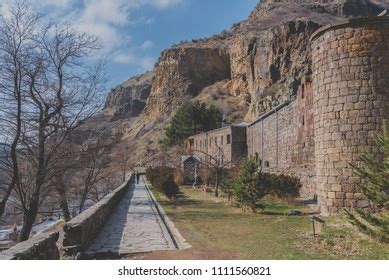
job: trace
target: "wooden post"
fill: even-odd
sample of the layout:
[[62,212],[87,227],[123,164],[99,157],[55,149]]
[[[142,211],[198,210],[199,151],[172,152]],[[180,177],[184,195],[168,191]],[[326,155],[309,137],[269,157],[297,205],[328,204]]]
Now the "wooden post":
[[313,234],[314,238],[316,237],[315,228],[315,221],[316,220],[312,219],[313,230]]

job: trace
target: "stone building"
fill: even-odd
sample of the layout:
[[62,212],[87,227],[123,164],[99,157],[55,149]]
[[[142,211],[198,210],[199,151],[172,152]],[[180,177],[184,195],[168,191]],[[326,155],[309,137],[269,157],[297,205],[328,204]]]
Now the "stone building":
[[353,173],[351,164],[359,165],[358,159],[361,152],[367,150],[377,154],[378,150],[374,138],[381,130],[383,120],[389,118],[389,16],[358,18],[350,19],[326,26],[316,31],[311,37],[313,57],[314,127],[316,185],[319,204],[323,214],[334,214],[344,207],[348,208],[353,206],[362,207],[364,203],[355,187],[360,181]]
[[181,171],[183,172],[184,176],[184,183],[187,184],[193,184],[193,182],[194,182],[200,167],[200,159],[194,156],[182,156],[181,161]]
[[192,136],[188,138],[185,145],[188,153],[195,156],[204,162],[216,161],[227,165],[236,163],[243,159],[247,156],[246,126],[247,124],[242,124],[238,125],[233,125]]
[[302,80],[302,84],[299,88],[296,96],[279,105],[260,117],[248,126],[247,131],[248,156],[257,156],[260,160],[263,171],[267,172],[287,174],[301,178],[303,186],[300,196],[312,199],[316,195],[314,166],[315,168],[314,155],[313,99],[312,82],[309,77],[306,77]]
[[[296,96],[292,96],[244,128],[234,126],[197,135],[190,138],[187,143],[189,151],[199,151],[200,158],[206,154],[216,154],[216,147],[223,146],[223,154],[227,160],[243,156],[247,152],[247,156],[257,156],[261,161],[261,167],[266,172],[281,173],[299,177],[303,185],[300,196],[308,199],[317,198],[322,214],[326,215],[339,214],[343,208],[364,207],[366,203],[356,187],[361,180],[353,174],[352,165],[358,165],[361,152],[367,150],[381,157],[375,141],[376,135],[382,131],[383,120],[389,119],[389,16],[383,16],[347,19],[318,29],[311,37],[312,55],[312,76],[302,78]],[[240,135],[246,131],[246,137]],[[234,134],[235,129],[240,132]]]

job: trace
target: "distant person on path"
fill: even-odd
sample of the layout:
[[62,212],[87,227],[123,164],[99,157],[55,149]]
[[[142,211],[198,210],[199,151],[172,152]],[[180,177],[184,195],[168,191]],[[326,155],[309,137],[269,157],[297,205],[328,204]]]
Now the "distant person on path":
[[139,185],[140,174],[137,172],[136,175],[137,184]]

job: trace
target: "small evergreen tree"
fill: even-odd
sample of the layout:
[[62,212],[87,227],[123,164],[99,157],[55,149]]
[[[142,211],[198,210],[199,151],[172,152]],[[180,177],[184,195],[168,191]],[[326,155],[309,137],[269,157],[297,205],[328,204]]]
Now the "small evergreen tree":
[[254,214],[258,208],[264,209],[264,207],[261,201],[268,192],[268,183],[267,176],[259,169],[258,160],[254,158],[250,158],[245,161],[240,169],[235,185],[236,185],[236,196],[237,202],[243,207],[249,207]]
[[369,152],[364,152],[360,157],[361,162],[363,163],[362,167],[358,167],[354,166],[354,170],[356,175],[363,179],[363,183],[357,186],[369,203],[369,207],[366,209],[355,209],[355,212],[346,211],[351,223],[358,227],[359,230],[381,241],[389,243],[389,158],[389,134],[388,123],[386,123],[383,135],[377,136],[377,143],[384,156],[383,161],[377,158]]
[[165,140],[166,144],[170,146],[176,145],[180,145],[186,138],[197,133],[202,132],[209,131],[215,129],[220,128],[222,124],[222,114],[216,106],[212,105],[207,106],[206,104],[197,102],[186,102],[180,107],[175,115],[172,119],[170,123],[165,132],[166,137]]

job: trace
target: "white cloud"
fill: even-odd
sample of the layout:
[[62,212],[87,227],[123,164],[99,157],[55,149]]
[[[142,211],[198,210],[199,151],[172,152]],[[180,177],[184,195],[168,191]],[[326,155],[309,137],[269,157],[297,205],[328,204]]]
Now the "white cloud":
[[[138,46],[131,46],[131,35],[126,32],[126,27],[135,24],[152,24],[155,20],[152,18],[137,17],[137,11],[147,6],[151,6],[157,9],[162,9],[176,5],[187,0],[27,0],[36,11],[43,11],[51,17],[58,18],[73,24],[80,30],[99,37],[104,46],[103,54],[112,56],[115,63],[134,65],[148,71],[154,64],[154,59],[149,57],[143,57],[139,55],[135,55],[138,51],[150,49],[153,45],[153,42],[149,40]],[[4,8],[5,4],[10,3],[14,3],[14,0],[0,0],[0,13]]]
[[[135,11],[146,5],[150,5],[159,8],[165,8],[169,6],[177,4],[184,0],[109,0],[83,0],[83,8],[72,15],[78,27],[82,30],[97,36],[101,39],[105,47],[105,52],[110,52],[116,49],[129,44],[129,36],[124,37],[120,29],[130,25],[131,23],[136,22],[134,15]],[[149,43],[143,47],[150,47]],[[63,1],[73,1],[71,0],[60,0]],[[44,0],[47,1],[56,1],[54,0]]]
[[73,0],[35,0],[34,2],[43,6],[52,6],[64,8],[68,8],[73,4]]
[[164,8],[170,6],[175,5],[181,2],[181,0],[153,0],[149,1],[153,3],[150,4],[156,5],[155,6]]
[[113,55],[113,60],[115,63],[128,65],[132,65],[137,67],[144,71],[150,70],[154,67],[155,59],[151,58],[151,57],[135,55],[132,51],[130,51],[126,53],[124,52],[118,52]]
[[151,40],[149,40],[145,41],[145,42],[141,44],[140,48],[144,50],[146,50],[151,48],[155,45],[154,44]]

